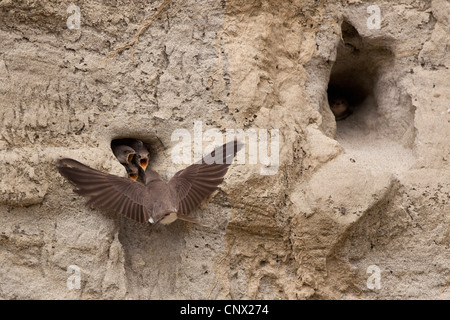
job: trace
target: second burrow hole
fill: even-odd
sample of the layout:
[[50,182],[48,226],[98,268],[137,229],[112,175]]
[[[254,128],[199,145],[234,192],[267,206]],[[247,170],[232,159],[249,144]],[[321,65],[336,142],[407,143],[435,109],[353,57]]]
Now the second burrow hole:
[[375,38],[367,38],[361,37],[356,29],[349,22],[345,21],[342,24],[342,40],[338,43],[336,60],[331,70],[327,91],[327,98],[324,102],[328,108],[334,111],[335,118],[323,116],[325,126],[327,126],[326,121],[336,121],[336,140],[356,145],[369,136],[375,139],[388,139],[397,141],[405,147],[411,147],[414,141],[414,108],[410,97],[398,84],[401,74],[395,67],[395,58],[391,50],[392,40],[383,37]]

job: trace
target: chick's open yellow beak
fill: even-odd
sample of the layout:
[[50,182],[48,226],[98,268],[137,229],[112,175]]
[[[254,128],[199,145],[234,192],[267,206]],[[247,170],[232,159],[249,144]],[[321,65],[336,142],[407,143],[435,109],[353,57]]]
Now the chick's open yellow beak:
[[134,153],[130,153],[127,157],[126,161],[127,165],[129,162],[130,164],[133,159],[135,154]]
[[146,167],[148,166],[149,160],[148,158],[142,158],[141,160],[140,158],[139,164],[141,168],[145,171]]

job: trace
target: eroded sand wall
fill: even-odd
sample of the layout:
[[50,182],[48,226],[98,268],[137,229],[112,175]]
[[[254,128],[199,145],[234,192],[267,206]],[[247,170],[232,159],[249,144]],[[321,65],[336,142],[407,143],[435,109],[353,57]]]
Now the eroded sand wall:
[[[81,13],[79,29],[67,29],[69,1],[0,1],[0,298],[71,298],[216,299],[419,298],[448,299],[450,295],[450,115],[449,64],[450,4],[446,0],[385,2],[377,1],[289,1],[173,1],[138,39],[132,59],[129,49],[111,59],[104,59],[115,47],[129,41],[144,20],[157,10],[161,1],[77,1]],[[136,137],[148,141],[159,141],[161,150],[151,160],[151,166],[164,176],[184,166],[171,163],[172,131],[183,128],[192,132],[195,120],[201,120],[203,129],[279,129],[279,168],[276,175],[260,175],[263,165],[233,165],[216,195],[193,215],[207,226],[198,226],[179,221],[169,226],[143,226],[116,215],[85,207],[85,200],[72,192],[72,186],[55,171],[55,160],[69,156],[100,170],[123,176],[125,172],[111,152],[109,142],[116,137]],[[330,80],[350,88],[368,91],[352,116],[336,123],[328,105],[327,90]],[[380,29],[368,29],[368,5],[378,5],[381,15]],[[380,269],[381,288],[373,290],[367,287],[368,267],[374,265]],[[80,267],[80,289],[68,290],[69,266]]]

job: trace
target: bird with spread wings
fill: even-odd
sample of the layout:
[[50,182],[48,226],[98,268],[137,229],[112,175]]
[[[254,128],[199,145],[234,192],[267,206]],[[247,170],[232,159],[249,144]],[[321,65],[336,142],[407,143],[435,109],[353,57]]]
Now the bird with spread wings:
[[197,223],[195,219],[187,216],[218,188],[224,177],[237,152],[244,146],[235,140],[218,147],[200,161],[189,166],[179,171],[167,182],[162,180],[159,174],[146,166],[138,166],[140,178],[135,180],[105,173],[89,167],[75,160],[67,158],[59,160],[57,166],[60,173],[76,186],[75,192],[90,199],[86,203],[100,209],[115,211],[129,218],[142,223],[155,223],[169,224],[179,219]]

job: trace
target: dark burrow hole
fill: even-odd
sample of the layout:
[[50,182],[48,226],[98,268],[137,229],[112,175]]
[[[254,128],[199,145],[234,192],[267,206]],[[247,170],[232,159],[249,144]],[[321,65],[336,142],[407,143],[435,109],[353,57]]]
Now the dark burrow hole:
[[348,119],[361,120],[367,120],[363,113],[367,114],[372,113],[377,110],[377,98],[375,90],[376,83],[381,70],[393,62],[393,57],[392,52],[384,45],[377,44],[373,39],[365,39],[361,37],[356,29],[348,22],[344,21],[341,26],[342,30],[342,39],[344,40],[339,42],[336,60],[331,71],[327,93],[329,106],[338,122],[337,125],[339,130],[340,122]]
[[[414,144],[416,133],[414,125],[415,108],[411,98],[402,82],[406,70],[396,59],[390,48],[395,47],[395,40],[387,35],[381,35],[363,37],[358,32],[348,21],[342,21],[342,38],[338,41],[336,57],[329,75],[326,97],[320,107],[322,115],[322,122],[321,127],[325,134],[336,139],[346,151],[352,150],[361,156],[368,156],[378,159],[374,154],[379,155],[384,159],[391,159],[389,152],[407,149],[411,150]],[[401,153],[405,159],[410,160],[409,153]]]
[[122,137],[124,136],[118,136],[111,140],[110,146],[112,151],[113,151],[114,146],[130,143],[128,142],[133,139],[142,141],[145,147],[149,152],[149,162],[153,162],[161,151],[165,148],[164,147],[161,141],[158,137],[146,137],[144,138],[132,136]]
[[396,68],[395,56],[390,49],[394,44],[394,40],[387,37],[362,37],[350,23],[343,21],[342,26],[342,38],[337,47],[336,59],[331,70],[327,91],[328,105],[335,115],[336,125],[336,139],[355,142],[361,141],[362,136],[374,138],[388,138],[401,144],[406,147],[412,147],[415,138],[414,117],[415,110],[413,106],[411,98],[400,84],[400,70]]

